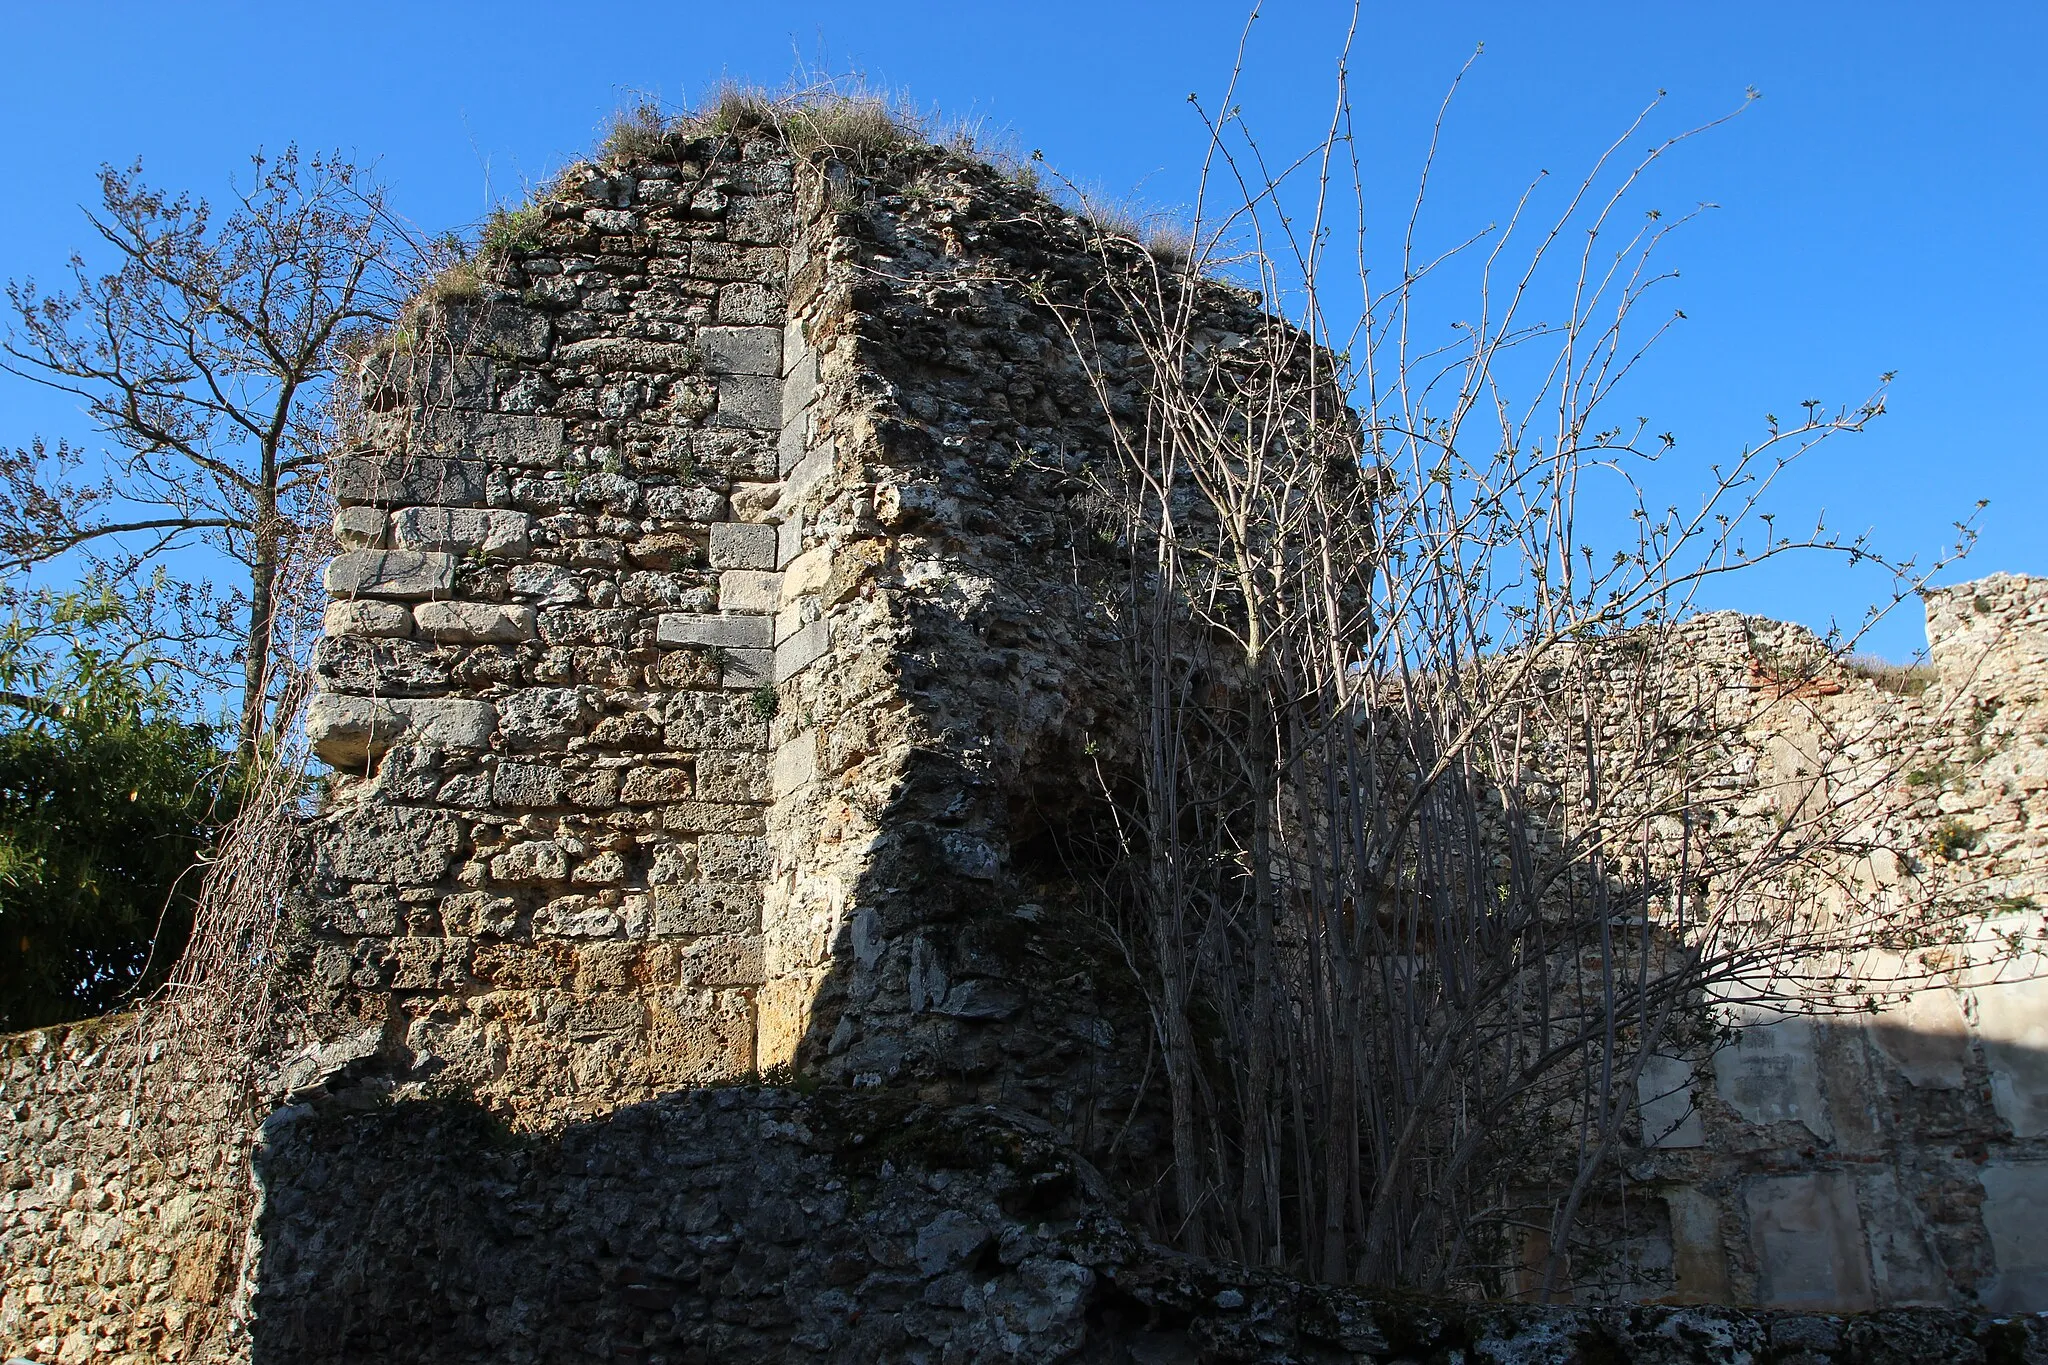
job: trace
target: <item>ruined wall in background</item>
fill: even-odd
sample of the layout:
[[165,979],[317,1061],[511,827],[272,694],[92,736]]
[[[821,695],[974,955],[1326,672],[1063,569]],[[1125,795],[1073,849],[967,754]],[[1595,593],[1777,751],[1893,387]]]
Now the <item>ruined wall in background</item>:
[[1892,973],[1933,968],[1936,979],[1877,1012],[1815,1017],[1758,1016],[1719,1050],[1661,1061],[1639,1083],[1642,1152],[1627,1174],[1664,1208],[1615,1262],[1584,1274],[1594,1297],[1664,1298],[1844,1312],[1891,1304],[1940,1304],[2007,1311],[2048,1309],[2048,1243],[2038,1233],[2048,1215],[2048,970],[2041,949],[2048,895],[2048,581],[2000,575],[1926,595],[1931,669],[1888,678],[1892,691],[1837,665],[1814,672],[1785,667],[1817,648],[1799,628],[1718,613],[1684,629],[1700,674],[1718,678],[1755,764],[1736,820],[1754,840],[1813,791],[1868,792],[1854,836],[1871,850],[1852,872],[1856,893],[1901,905],[1966,904],[1992,911],[1991,933],[2016,936],[2019,955],[1990,946],[1869,954],[1854,965],[1877,992]]

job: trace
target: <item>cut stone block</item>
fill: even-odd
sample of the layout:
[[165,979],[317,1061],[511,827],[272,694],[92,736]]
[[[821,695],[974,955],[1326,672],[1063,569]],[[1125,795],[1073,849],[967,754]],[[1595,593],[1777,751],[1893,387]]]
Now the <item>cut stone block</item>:
[[450,309],[447,323],[450,344],[457,350],[496,353],[524,359],[537,359],[546,356],[551,324],[544,315],[510,304],[492,303]]
[[413,507],[397,511],[391,515],[391,528],[397,544],[403,548],[448,552],[459,556],[475,552],[491,558],[523,558],[530,552],[528,513],[502,509],[435,507]]
[[723,522],[711,525],[709,536],[709,561],[714,569],[741,569],[774,570],[777,541],[776,529],[771,526],[747,523]]
[[781,427],[777,444],[777,474],[787,475],[805,459],[808,446],[807,420],[801,418],[784,423]]
[[829,577],[831,566],[831,554],[828,546],[820,545],[795,556],[786,566],[781,580],[784,599],[793,601],[807,594],[813,594],[822,589]]
[[480,461],[433,456],[374,453],[340,457],[329,464],[331,487],[337,503],[394,506],[425,504],[468,506],[483,502],[486,490],[485,465]]
[[783,506],[797,507],[811,491],[832,473],[836,451],[833,443],[827,442],[808,451],[795,466],[787,471]]
[[1763,1125],[1796,1120],[1817,1138],[1830,1141],[1835,1135],[1821,1090],[1817,1053],[1817,1026],[1811,1019],[1795,1018],[1752,1024],[1739,1028],[1735,1042],[1713,1054],[1717,1093],[1752,1124]]
[[727,570],[720,574],[719,591],[719,605],[722,611],[756,613],[771,613],[778,607],[782,576],[778,573],[760,570]]
[[386,514],[380,509],[361,506],[338,508],[333,521],[333,533],[337,542],[345,549],[383,548],[388,530]]
[[802,552],[804,537],[804,522],[800,513],[791,512],[777,528],[776,564],[779,569],[785,567]]
[[484,750],[497,724],[496,710],[488,703],[456,699],[391,699],[324,694],[315,696],[308,705],[306,728],[316,754],[333,767],[360,768],[403,738],[407,743],[444,749]]
[[1686,1303],[1728,1303],[1727,1258],[1722,1236],[1720,1200],[1692,1187],[1671,1188],[1664,1196],[1670,1224],[1675,1297]]
[[816,353],[808,351],[791,366],[782,386],[779,414],[781,422],[786,424],[797,418],[815,399],[819,379]]
[[1638,1079],[1637,1091],[1644,1146],[1656,1148],[1690,1148],[1704,1145],[1705,1136],[1701,1118],[1693,1102],[1692,1089],[1694,1071],[1691,1063],[1683,1058],[1653,1055],[1647,1059]]
[[1993,1159],[1978,1174],[1986,1195],[1981,1214],[1991,1240],[1997,1273],[1982,1292],[1981,1307],[1993,1312],[2014,1313],[2048,1311],[2048,1238],[2042,1231],[2048,1224],[2048,1162]]
[[784,374],[804,357],[811,349],[804,335],[802,319],[798,318],[788,318],[783,325],[782,349]]
[[772,646],[772,623],[765,617],[741,615],[709,615],[682,613],[663,613],[657,621],[657,643],[671,646],[695,645],[734,649],[761,649]]
[[1975,991],[1978,1023],[1997,1112],[2021,1139],[2048,1135],[2048,976],[1978,986]]
[[1762,1307],[1828,1312],[1855,1312],[1873,1307],[1869,1271],[1853,1184],[1847,1172],[1825,1172],[1756,1178],[1749,1182],[1744,1192],[1758,1268],[1758,1301]]
[[698,342],[703,354],[705,372],[715,375],[779,376],[781,369],[782,337],[780,328],[765,326],[712,326],[703,328],[698,332]]
[[782,386],[773,376],[728,375],[718,378],[718,403],[711,423],[716,426],[745,428],[772,431],[778,428]]
[[721,686],[725,688],[750,690],[772,683],[774,652],[770,649],[727,650],[721,675]]
[[326,608],[323,620],[323,633],[329,636],[356,636],[378,638],[409,638],[413,633],[413,611],[403,603],[373,600],[351,600],[332,603]]
[[1914,1087],[1959,1090],[1964,1084],[1969,1047],[1968,1026],[1957,992],[1942,986],[1924,984],[1913,991],[1904,1001],[1871,1017],[1865,1026],[1869,1038],[1883,1058],[1900,1071]]
[[776,748],[771,765],[772,795],[778,799],[816,780],[818,766],[818,736],[816,730],[807,730]]
[[793,677],[824,654],[829,645],[829,627],[823,619],[810,623],[775,647],[775,681],[780,682]]
[[329,595],[339,598],[362,596],[404,599],[420,599],[443,596],[452,590],[456,560],[449,555],[429,552],[401,551],[352,551],[337,555],[325,570],[324,583]]
[[685,936],[758,933],[760,927],[764,893],[759,885],[701,883],[677,887],[655,888],[654,933],[659,936]]
[[558,767],[545,764],[501,763],[494,774],[492,786],[493,798],[499,804],[516,807],[549,807],[563,804],[566,798],[567,777]]
[[559,418],[500,413],[438,412],[425,413],[411,436],[410,449],[424,456],[461,457],[480,460],[497,467],[556,468],[560,463],[565,444],[565,423]]
[[536,610],[531,606],[454,601],[422,602],[414,611],[420,634],[440,643],[517,643],[537,638]]

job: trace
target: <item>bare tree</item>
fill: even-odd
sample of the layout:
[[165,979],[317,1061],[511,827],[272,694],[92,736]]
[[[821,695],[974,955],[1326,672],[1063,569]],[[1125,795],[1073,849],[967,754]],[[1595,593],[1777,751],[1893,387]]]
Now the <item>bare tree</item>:
[[[1811,787],[1757,776],[1749,734],[1796,718],[1804,681],[1840,667],[1830,646],[1793,639],[1775,660],[1783,683],[1730,696],[1691,613],[1703,586],[1763,561],[1804,552],[1878,565],[1891,575],[1879,615],[1934,573],[1828,532],[1780,533],[1767,499],[1783,471],[1826,439],[1859,431],[1883,412],[1884,391],[1837,411],[1811,402],[1714,466],[1681,501],[1654,497],[1676,440],[1610,414],[1624,381],[1680,313],[1645,320],[1644,305],[1670,276],[1656,261],[1677,219],[1637,207],[1648,173],[1697,128],[1629,150],[1656,111],[1654,103],[1541,218],[1540,179],[1502,222],[1430,256],[1419,246],[1429,170],[1385,272],[1368,251],[1351,99],[1342,73],[1324,142],[1276,170],[1233,112],[1217,119],[1188,261],[1105,243],[1114,310],[1152,378],[1135,410],[1117,396],[1118,366],[1094,367],[1119,458],[1102,481],[1132,563],[1119,599],[1136,718],[1126,765],[1104,768],[1118,856],[1102,897],[1147,988],[1165,1075],[1173,1162],[1161,1227],[1185,1247],[1340,1281],[1500,1293],[1524,1228],[1547,1239],[1544,1292],[1559,1287],[1593,1187],[1613,1172],[1645,1067],[1663,1051],[1699,1047],[1730,1005],[1802,1011],[1863,1007],[1870,989],[1842,964],[1886,947],[1971,932],[1968,898],[1875,896],[1853,873],[1881,837],[1884,773],[1849,758],[1867,736],[1826,736]],[[1236,276],[1299,321],[1223,342],[1211,271]],[[1094,365],[1099,313],[1064,314],[1077,353]],[[1446,309],[1428,291],[1446,277],[1461,290]]]
[[[100,208],[85,215],[114,260],[114,270],[100,275],[74,254],[70,290],[43,294],[31,279],[8,287],[14,318],[5,346],[7,371],[82,398],[85,412],[115,450],[103,456],[39,439],[0,456],[0,569],[16,571],[70,557],[100,581],[134,588],[168,556],[202,547],[228,557],[247,577],[217,600],[206,587],[173,578],[168,593],[182,609],[198,660],[239,697],[238,748],[246,758],[264,733],[280,613],[290,609],[280,592],[298,561],[319,553],[325,522],[323,470],[336,439],[327,401],[352,349],[393,316],[410,287],[407,238],[386,211],[384,191],[366,169],[339,155],[304,157],[292,146],[273,158],[259,153],[222,215],[202,199],[153,188],[139,168],[102,168]],[[161,580],[153,596],[160,609],[168,600]]]

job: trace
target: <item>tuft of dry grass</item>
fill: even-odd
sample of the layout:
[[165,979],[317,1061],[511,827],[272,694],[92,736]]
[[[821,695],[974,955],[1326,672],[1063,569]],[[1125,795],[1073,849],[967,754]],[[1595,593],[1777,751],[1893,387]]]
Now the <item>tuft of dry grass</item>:
[[1850,673],[1873,682],[1880,690],[1902,696],[1920,696],[1937,678],[1936,670],[1928,663],[1899,664],[1875,655],[1858,653],[1845,656],[1841,662]]

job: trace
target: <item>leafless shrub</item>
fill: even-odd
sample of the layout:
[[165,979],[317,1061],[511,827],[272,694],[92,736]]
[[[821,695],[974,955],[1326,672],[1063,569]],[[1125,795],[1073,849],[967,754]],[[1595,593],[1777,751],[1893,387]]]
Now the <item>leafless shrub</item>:
[[[1118,858],[1101,897],[1147,990],[1166,1081],[1172,1152],[1159,1229],[1185,1247],[1332,1280],[1499,1295],[1520,1262],[1525,1229],[1548,1245],[1543,1292],[1559,1287],[1595,1186],[1620,1178],[1639,1077],[1664,1052],[1698,1053],[1724,1024],[1763,1012],[1855,1009],[1933,969],[1906,956],[1918,945],[1968,943],[1985,906],[1930,877],[1911,898],[1875,889],[1859,872],[1881,844],[1887,774],[1849,761],[1859,740],[1813,723],[1796,653],[1833,668],[1826,646],[1788,644],[1765,686],[1716,668],[1712,623],[1689,619],[1703,586],[1795,552],[1833,554],[1890,571],[1883,609],[1912,595],[1936,568],[1889,561],[1864,540],[1780,532],[1766,498],[1788,465],[1883,413],[1884,390],[1838,410],[1807,403],[1670,503],[1649,494],[1675,439],[1609,415],[1621,384],[1675,319],[1641,316],[1668,273],[1656,262],[1676,220],[1635,209],[1648,172],[1697,128],[1629,153],[1655,104],[1550,208],[1534,184],[1503,223],[1432,257],[1417,244],[1428,169],[1394,258],[1376,270],[1361,225],[1337,221],[1363,181],[1343,82],[1326,141],[1274,172],[1234,113],[1216,122],[1187,271],[1104,252],[1105,269],[1152,379],[1134,416],[1117,398],[1122,371],[1094,371],[1119,458],[1100,486],[1132,561],[1116,612],[1128,644],[1135,728],[1126,762],[1103,769]],[[1225,343],[1204,323],[1222,288],[1202,278],[1228,242],[1240,277],[1302,321]],[[1755,727],[1803,737],[1798,763],[1757,777],[1749,734]],[[1077,354],[1091,364],[1099,313],[1064,314]],[[1448,338],[1428,290],[1465,270]],[[1355,273],[1330,253],[1356,241]]]

